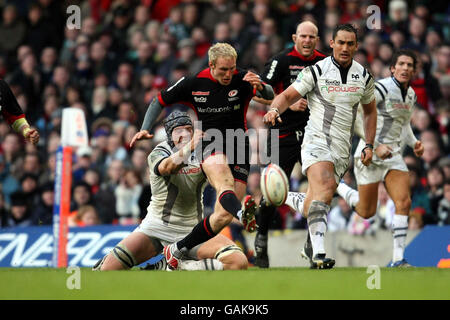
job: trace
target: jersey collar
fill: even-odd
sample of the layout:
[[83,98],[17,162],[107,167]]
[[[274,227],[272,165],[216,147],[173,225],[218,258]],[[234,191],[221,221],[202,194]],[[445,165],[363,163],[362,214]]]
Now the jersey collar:
[[[209,79],[214,82],[217,83],[219,82],[213,77],[211,73],[211,69],[210,68],[206,68],[198,73],[197,78],[205,78]],[[233,74],[233,76],[237,74],[238,74],[238,70],[236,69]]]
[[392,81],[398,86],[400,90],[402,95],[403,101],[405,101],[405,98],[407,94],[408,88],[409,90],[409,84],[406,89],[402,86],[400,82],[393,76],[391,76]]
[[290,56],[294,56],[299,58],[305,61],[310,61],[315,59],[318,55],[318,54],[317,50],[314,50],[312,55],[308,57],[305,56],[299,53],[294,44],[293,49],[288,55]]
[[348,72],[351,67],[353,63],[353,59],[352,58],[351,62],[348,67],[343,67],[336,61],[332,55],[331,54],[331,59],[333,63],[338,69],[340,73],[341,77],[342,84],[346,84]]

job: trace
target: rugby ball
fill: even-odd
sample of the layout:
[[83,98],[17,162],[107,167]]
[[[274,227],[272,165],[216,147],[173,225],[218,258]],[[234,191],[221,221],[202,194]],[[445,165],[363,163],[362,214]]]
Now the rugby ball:
[[285,203],[289,190],[289,184],[288,179],[285,173],[282,168],[275,164],[269,164],[263,171],[261,175],[260,186],[263,196],[267,203],[277,207],[282,205]]

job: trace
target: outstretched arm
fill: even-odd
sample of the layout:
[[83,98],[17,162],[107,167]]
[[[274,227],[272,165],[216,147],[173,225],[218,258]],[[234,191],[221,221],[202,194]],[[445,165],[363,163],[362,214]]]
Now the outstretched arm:
[[155,123],[163,108],[159,101],[155,98],[149,105],[144,118],[140,131],[135,134],[130,143],[130,148],[139,140],[146,139],[150,139],[154,136],[149,132]]

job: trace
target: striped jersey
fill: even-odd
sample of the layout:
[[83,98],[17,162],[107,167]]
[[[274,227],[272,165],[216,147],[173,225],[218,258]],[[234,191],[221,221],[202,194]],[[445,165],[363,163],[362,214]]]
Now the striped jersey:
[[[410,126],[410,120],[417,98],[415,92],[410,86],[406,89],[402,88],[398,80],[392,76],[375,82],[375,93],[377,109],[377,127],[375,140],[376,144],[382,143],[388,145],[393,149],[393,153],[401,152],[401,148],[405,141],[411,141],[408,137],[412,135],[412,130]],[[362,149],[365,145],[365,141],[361,140],[354,155],[359,157]],[[376,156],[374,153],[374,161]],[[413,136],[412,140],[415,140]]]
[[337,62],[334,57],[330,56],[303,70],[292,85],[303,97],[307,96],[310,115],[305,131],[305,141],[324,141],[333,152],[339,157],[350,157],[351,141],[353,134],[355,121],[359,103],[367,104],[374,100],[374,80],[368,71],[354,59],[349,67],[343,68]]
[[[271,85],[276,93],[279,94],[290,86],[296,79],[299,73],[305,68],[325,58],[326,56],[315,49],[313,53],[310,57],[305,57],[298,52],[295,46],[292,47],[284,50],[275,56],[266,64],[265,69],[261,77],[263,81]],[[302,112],[298,112],[288,109],[281,115],[282,123],[277,123],[271,128],[280,130],[280,134],[283,135],[300,130],[304,131],[309,115],[309,110],[307,109]]]
[[152,192],[151,200],[147,210],[147,215],[145,219],[151,224],[164,225],[180,231],[184,230],[188,232],[203,218],[203,193],[207,180],[198,162],[192,157],[187,165],[183,167],[175,174],[165,176],[161,176],[157,168],[162,161],[171,156],[174,152],[166,140],[155,147],[148,157],[148,162],[150,170],[150,184]]

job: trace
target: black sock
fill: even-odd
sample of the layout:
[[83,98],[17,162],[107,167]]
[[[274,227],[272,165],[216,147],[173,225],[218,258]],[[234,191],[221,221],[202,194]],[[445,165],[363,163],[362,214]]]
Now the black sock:
[[257,217],[258,230],[258,234],[263,235],[268,235],[269,225],[276,211],[276,207],[268,205],[266,205],[266,202],[263,202],[261,206],[258,209],[258,211],[256,215]]
[[197,245],[207,241],[212,238],[217,234],[213,232],[209,220],[210,216],[208,216],[198,223],[188,235],[177,243],[177,247],[179,250],[183,248],[191,249]]
[[225,210],[232,214],[235,217],[239,220],[238,213],[241,209],[242,206],[234,191],[230,190],[225,190],[227,191],[222,192],[220,196],[219,197],[219,202]]

